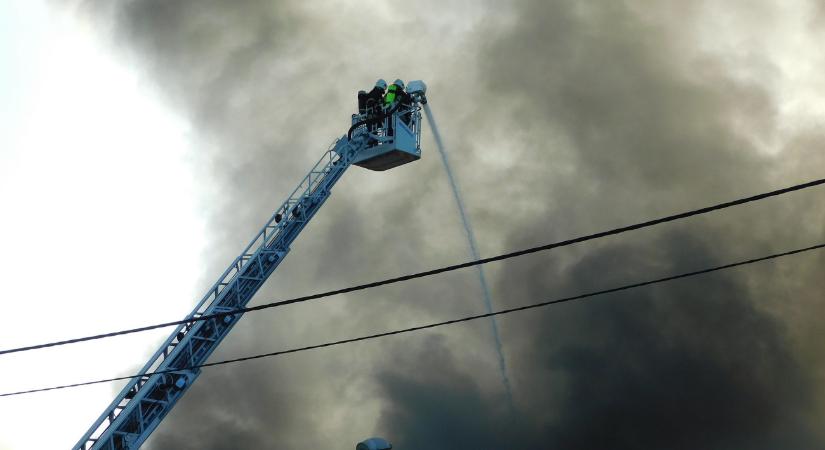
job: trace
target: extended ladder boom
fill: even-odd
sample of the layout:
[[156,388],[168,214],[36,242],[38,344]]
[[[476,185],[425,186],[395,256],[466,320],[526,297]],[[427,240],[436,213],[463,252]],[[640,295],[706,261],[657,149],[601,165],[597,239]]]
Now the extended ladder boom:
[[[74,449],[125,449],[138,448],[191,385],[200,373],[200,369],[189,369],[205,362],[240,318],[240,313],[178,326],[141,370],[140,373],[178,369],[171,373],[157,376],[146,376],[130,380],[92,427],[76,445]],[[192,318],[235,310],[245,306],[288,253],[291,244],[330,195],[332,187],[341,177],[363,145],[343,137],[335,142],[289,197],[275,212],[240,256],[236,258],[187,317]]]
[[[392,110],[392,114],[369,117],[354,115],[350,133],[336,140],[288,198],[274,213],[245,249],[224,272],[187,317],[191,319],[233,311],[245,307],[269,276],[285,258],[292,243],[331,194],[331,189],[351,164],[355,164],[375,170],[383,170],[418,159],[420,152],[420,103],[425,101],[426,86],[421,81],[410,83],[413,103]],[[239,320],[242,314],[235,313],[178,325],[139,373],[165,372],[157,375],[148,375],[132,378],[73,448],[77,450],[115,450],[139,448],[194,382],[200,373],[199,365],[203,364]]]

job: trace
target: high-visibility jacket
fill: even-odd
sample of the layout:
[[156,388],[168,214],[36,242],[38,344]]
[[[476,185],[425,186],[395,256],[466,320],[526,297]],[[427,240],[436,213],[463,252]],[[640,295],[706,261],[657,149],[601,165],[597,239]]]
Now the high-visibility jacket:
[[386,93],[384,97],[384,104],[387,106],[392,105],[396,101],[397,95],[398,86],[392,83],[388,88]]

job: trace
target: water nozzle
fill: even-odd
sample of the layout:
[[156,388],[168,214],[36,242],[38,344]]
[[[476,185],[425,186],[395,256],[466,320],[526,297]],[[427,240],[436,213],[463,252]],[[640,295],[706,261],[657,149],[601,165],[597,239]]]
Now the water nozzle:
[[410,82],[407,87],[407,92],[414,100],[423,104],[427,104],[426,94],[427,86],[423,81],[419,80],[415,80]]

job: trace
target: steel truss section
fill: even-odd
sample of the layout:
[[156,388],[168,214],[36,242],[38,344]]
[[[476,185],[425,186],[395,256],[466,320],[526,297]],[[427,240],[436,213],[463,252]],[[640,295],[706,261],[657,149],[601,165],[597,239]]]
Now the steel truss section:
[[[161,375],[136,377],[130,380],[112,402],[72,449],[76,450],[118,450],[139,448],[200,374],[200,369],[189,369],[204,363],[240,318],[241,313],[178,325],[160,348],[139,372],[170,371]],[[288,254],[291,244],[331,194],[331,189],[351,164],[354,158],[367,144],[366,133],[362,132],[349,139],[345,136],[335,141],[282,205],[274,213],[246,248],[229,266],[186,318],[191,319],[213,314],[231,311],[244,307]]]

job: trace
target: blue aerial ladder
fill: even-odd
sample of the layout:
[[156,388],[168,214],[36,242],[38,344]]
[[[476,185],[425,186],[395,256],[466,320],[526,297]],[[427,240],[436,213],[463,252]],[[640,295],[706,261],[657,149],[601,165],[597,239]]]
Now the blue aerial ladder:
[[[233,261],[186,318],[191,319],[234,311],[245,306],[288,254],[292,243],[331,194],[331,189],[352,163],[371,170],[387,170],[420,158],[421,104],[426,104],[426,85],[420,81],[412,81],[408,87],[409,101],[405,104],[398,101],[393,108],[352,115],[352,124],[347,134],[336,140],[288,198],[275,212],[240,255]],[[77,450],[122,450],[139,448],[194,382],[200,373],[199,365],[203,364],[239,320],[240,313],[178,325],[143,367],[139,373],[165,372],[158,375],[132,377],[72,449]]]

